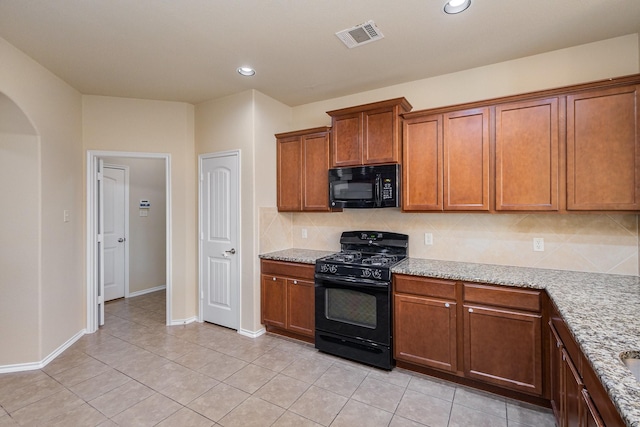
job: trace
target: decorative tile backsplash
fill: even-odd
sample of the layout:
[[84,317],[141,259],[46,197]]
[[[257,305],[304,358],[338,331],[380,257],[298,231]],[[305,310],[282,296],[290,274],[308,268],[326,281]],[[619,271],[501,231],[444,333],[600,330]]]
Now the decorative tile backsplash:
[[[351,210],[333,213],[279,213],[275,207],[262,207],[260,211],[260,252],[264,253],[292,247],[333,251],[339,251],[339,236],[345,230],[368,230],[400,232],[409,235],[409,253],[411,257],[458,261],[630,275],[639,275],[639,241],[638,216],[629,214],[517,214],[401,213],[399,209],[379,209]],[[544,252],[533,252],[533,238],[544,238]],[[432,233],[433,245],[425,245],[425,233]],[[305,229],[307,237],[302,238]]]

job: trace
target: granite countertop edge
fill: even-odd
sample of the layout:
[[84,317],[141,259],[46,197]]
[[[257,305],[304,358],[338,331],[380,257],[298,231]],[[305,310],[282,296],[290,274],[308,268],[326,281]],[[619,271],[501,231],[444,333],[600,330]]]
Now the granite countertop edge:
[[[504,285],[545,290],[555,304],[567,325],[627,426],[640,427],[640,383],[622,362],[619,355],[624,352],[640,350],[640,277],[523,267],[412,258],[408,258],[392,268],[392,273],[500,285]],[[293,248],[259,255],[261,259],[266,259],[313,264],[317,259],[335,252]]]

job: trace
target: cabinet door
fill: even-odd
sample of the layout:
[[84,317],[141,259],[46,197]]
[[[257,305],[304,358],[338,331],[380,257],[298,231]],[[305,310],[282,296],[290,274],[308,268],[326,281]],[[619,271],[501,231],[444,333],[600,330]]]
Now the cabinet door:
[[464,372],[466,376],[504,387],[540,396],[542,392],[542,366],[541,315],[535,314],[504,310],[496,308],[464,305]]
[[400,159],[400,147],[398,137],[399,133],[397,115],[392,107],[363,112],[363,164],[399,163]]
[[261,286],[261,320],[263,324],[286,328],[286,279],[277,276],[269,275],[262,275]]
[[638,137],[640,130],[638,116],[638,86],[625,87],[581,93],[567,97],[567,210],[640,210],[640,148]]
[[605,423],[600,416],[590,395],[586,388],[582,390],[582,396],[584,408],[585,409],[584,424],[587,427],[606,427]]
[[444,210],[474,210],[489,211],[489,108],[480,108],[444,114]]
[[314,312],[315,304],[314,300],[315,296],[314,283],[297,279],[287,279],[287,329],[293,332],[312,337],[315,335],[315,314]]
[[355,166],[362,164],[362,113],[353,113],[340,116],[336,116],[332,118],[332,167]]
[[555,416],[559,426],[564,426],[564,421],[562,404],[564,397],[564,386],[563,379],[564,375],[563,368],[563,353],[564,346],[556,330],[551,324],[549,324],[550,332],[550,343],[549,347],[550,353],[549,377],[550,381],[551,399],[551,405]]
[[303,191],[302,210],[307,211],[329,211],[328,177],[329,161],[329,132],[318,133],[302,137],[303,153]]
[[510,211],[515,210],[538,210],[553,211],[558,210],[558,164],[559,154],[558,143],[559,137],[558,98],[501,105],[496,107],[495,141],[496,145],[496,171],[495,178],[496,210]]
[[584,386],[577,370],[565,349],[561,350],[563,356],[564,388],[565,393],[564,398],[564,413],[565,427],[583,427],[584,407],[582,393]]
[[403,196],[402,207],[403,211],[443,211],[443,173],[442,168],[443,154],[442,115],[434,115],[414,118],[405,121],[403,125],[403,166],[402,171],[403,175],[402,188]]
[[394,298],[394,355],[395,359],[452,372],[457,370],[456,329],[456,302],[401,294],[396,294]]
[[279,211],[300,211],[302,204],[302,146],[300,137],[291,137],[277,140],[277,205]]

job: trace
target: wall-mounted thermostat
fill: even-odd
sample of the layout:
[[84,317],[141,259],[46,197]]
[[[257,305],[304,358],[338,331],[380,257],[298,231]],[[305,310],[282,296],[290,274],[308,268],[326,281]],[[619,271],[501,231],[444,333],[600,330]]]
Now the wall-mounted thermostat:
[[149,200],[147,200],[141,199],[139,204],[139,208],[142,209],[150,209],[150,204]]

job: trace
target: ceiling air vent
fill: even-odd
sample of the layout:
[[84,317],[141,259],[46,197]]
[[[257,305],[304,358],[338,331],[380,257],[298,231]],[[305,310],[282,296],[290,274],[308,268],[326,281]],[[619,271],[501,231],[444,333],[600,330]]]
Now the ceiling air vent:
[[336,35],[348,48],[352,48],[371,42],[378,40],[384,37],[373,21],[371,20],[354,27],[337,32]]

